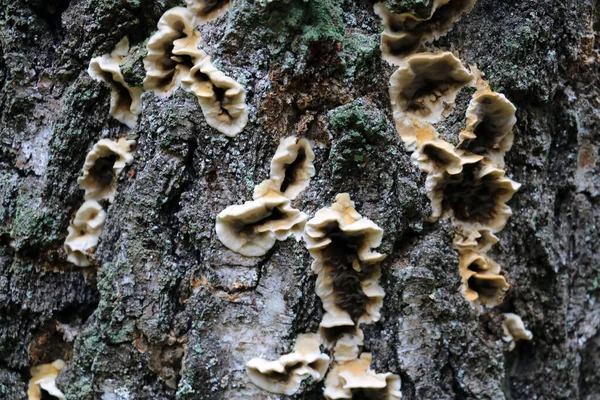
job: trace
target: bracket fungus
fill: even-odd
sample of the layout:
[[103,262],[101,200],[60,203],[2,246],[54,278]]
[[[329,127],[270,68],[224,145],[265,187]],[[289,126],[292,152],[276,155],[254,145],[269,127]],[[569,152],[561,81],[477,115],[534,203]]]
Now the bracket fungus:
[[144,88],[152,91],[161,96],[169,96],[178,88],[182,77],[189,73],[195,62],[207,55],[197,48],[200,40],[200,33],[194,29],[195,23],[195,18],[189,10],[183,7],[174,7],[164,12],[157,25],[158,30],[149,40],[147,46],[148,56],[143,60],[146,71],[146,76],[144,80]]
[[74,219],[68,229],[68,235],[65,241],[64,246],[67,253],[67,261],[81,267],[91,266],[88,255],[94,252],[106,220],[106,214],[101,205],[95,200],[86,200],[78,210]]
[[267,253],[273,246],[276,240],[284,241],[292,234],[300,236],[307,218],[305,214],[296,209],[292,208],[289,199],[271,191],[265,195],[253,201],[249,201],[242,205],[233,205],[228,207],[219,214],[216,219],[216,231],[219,239],[228,248],[244,256],[261,256]]
[[413,119],[424,122],[435,123],[440,121],[445,111],[451,107],[459,90],[464,86],[470,84],[474,81],[474,77],[451,52],[439,52],[434,54],[428,53],[418,53],[406,58],[401,65],[390,77],[389,93],[394,117],[400,135],[404,141],[403,132],[406,126],[405,120],[409,121]]
[[347,193],[337,194],[335,203],[318,211],[313,219],[306,224],[304,236],[307,248],[313,257],[312,270],[317,275],[316,292],[321,299],[326,312],[321,323],[321,332],[326,343],[332,344],[343,334],[353,330],[361,323],[371,323],[379,321],[384,291],[378,282],[381,272],[379,262],[384,259],[385,255],[370,250],[380,245],[382,238],[383,230],[372,221],[363,217],[355,210],[354,205]]
[[88,73],[94,80],[104,82],[111,88],[111,93],[110,114],[116,119],[126,125],[130,128],[134,128],[137,123],[138,117],[142,110],[141,101],[141,95],[142,91],[140,88],[130,87],[125,81],[120,69],[120,64],[123,57],[127,55],[129,48],[129,40],[125,36],[116,46],[114,50],[109,54],[94,58],[89,62]]
[[227,136],[234,137],[244,129],[248,121],[248,111],[246,103],[245,89],[238,83],[214,67],[208,56],[197,61],[182,81],[183,85],[195,94],[208,124]]
[[295,199],[309,184],[311,179],[315,174],[315,170],[313,162],[315,157],[308,139],[298,139],[294,137],[288,137],[281,140],[276,152],[272,160],[270,170],[270,176],[271,186],[281,193],[285,197],[291,200]]
[[502,303],[506,292],[510,287],[503,276],[499,275],[500,269],[499,265],[487,256],[468,250],[461,250],[459,253],[459,271],[462,278],[463,286],[463,291],[467,299],[473,302],[478,300],[484,305],[488,307],[493,307]]
[[242,205],[231,205],[218,214],[216,221],[216,230],[218,238],[228,248],[240,254],[247,256],[261,256],[267,253],[273,246],[276,240],[284,241],[292,234],[300,238],[307,219],[306,214],[292,207],[290,201],[309,185],[310,179],[314,174],[314,155],[309,142],[305,139],[298,139],[294,137],[289,137],[281,140],[271,163],[271,177],[255,187],[253,196],[254,200],[246,202]]
[[476,0],[434,0],[429,15],[421,18],[408,12],[397,14],[390,12],[383,2],[376,3],[374,7],[375,12],[382,20],[384,30],[381,36],[381,42],[382,58],[392,64],[399,65],[405,57],[419,50],[421,45],[439,38],[449,31],[455,22],[459,20],[462,15],[470,11]]
[[329,373],[325,382],[325,388],[324,395],[327,400],[350,399],[356,398],[358,393],[362,394],[363,398],[377,400],[400,400],[402,397],[400,376],[390,373],[375,373],[370,367],[372,357],[370,353],[362,353],[360,358],[343,362],[337,363]]
[[225,13],[231,6],[231,0],[186,0],[187,8],[193,12],[198,19],[201,24],[211,21],[217,18],[221,15]]
[[505,313],[504,316],[505,318],[502,325],[504,334],[503,340],[510,343],[509,352],[513,350],[515,346],[515,342],[521,340],[525,340],[530,341],[533,337],[532,332],[526,329],[521,317],[513,313]]
[[259,358],[255,358],[249,361],[246,365],[246,370],[249,378],[254,384],[264,390],[274,393],[289,395],[296,393],[300,387],[301,382],[310,377],[315,381],[319,381],[323,379],[329,366],[330,357],[320,352],[320,339],[318,335],[313,333],[307,334],[300,334],[297,339],[294,352],[280,357],[277,361],[269,361]]
[[31,368],[30,371],[32,377],[29,382],[29,386],[27,392],[28,400],[41,400],[46,397],[43,396],[43,391],[57,399],[63,400],[67,397],[56,387],[56,379],[61,370],[65,368],[65,362],[59,359],[49,364],[42,364]]
[[444,174],[430,175],[427,179],[427,189],[432,201],[433,217],[438,216],[445,210],[450,210],[453,216],[460,224],[464,223],[468,224],[477,223],[488,228],[495,233],[503,229],[512,213],[510,207],[506,204],[521,186],[517,183],[505,176],[505,171],[491,164],[482,161],[463,166],[462,172],[455,175]]
[[121,137],[117,142],[109,139],[101,139],[94,145],[91,151],[87,154],[83,169],[83,174],[77,181],[81,189],[85,190],[85,200],[107,200],[112,203],[116,194],[116,184],[117,176],[125,167],[133,161],[133,154],[132,149],[136,142],[133,140],[127,140]]
[[487,157],[500,167],[504,166],[504,155],[512,146],[514,138],[513,127],[516,122],[515,112],[517,108],[502,94],[486,89],[475,93],[466,112],[466,129],[460,133],[461,141],[457,147],[462,150]]

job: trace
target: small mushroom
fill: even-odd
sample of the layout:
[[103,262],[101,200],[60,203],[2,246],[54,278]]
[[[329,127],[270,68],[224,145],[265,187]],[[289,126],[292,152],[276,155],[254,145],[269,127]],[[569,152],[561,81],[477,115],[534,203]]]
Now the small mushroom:
[[112,53],[91,59],[88,69],[88,74],[95,80],[104,82],[111,88],[111,96],[110,113],[114,118],[133,129],[137,123],[138,117],[142,110],[141,101],[141,95],[142,91],[140,88],[130,87],[126,82],[120,70],[120,64],[124,56],[127,55],[129,48],[129,40],[125,36],[116,46]]
[[106,220],[106,214],[101,205],[95,200],[89,200],[84,202],[78,210],[74,219],[68,229],[68,235],[65,241],[64,246],[67,253],[67,261],[81,267],[85,267],[91,265],[88,256],[95,251],[98,241]]
[[464,294],[468,300],[473,302],[477,300],[487,307],[493,307],[500,304],[503,300],[506,292],[510,287],[503,276],[499,275],[500,269],[499,265],[490,258],[477,252],[462,249],[459,253],[459,271],[462,277]]
[[316,381],[323,379],[328,368],[330,359],[326,354],[321,353],[320,348],[320,339],[318,335],[313,333],[300,334],[297,339],[295,349],[293,353],[282,356],[277,361],[270,361],[259,358],[255,358],[249,361],[246,365],[246,370],[249,378],[256,386],[273,393],[291,395],[297,392],[302,381],[310,377]]
[[149,40],[147,46],[148,56],[143,60],[146,71],[146,76],[144,80],[144,89],[153,91],[160,96],[169,96],[179,87],[181,80],[189,74],[190,70],[199,59],[206,57],[206,53],[197,48],[200,40],[200,33],[194,29],[195,23],[195,17],[188,9],[181,7],[174,7],[164,12],[157,25],[158,30]]
[[532,340],[533,336],[532,332],[526,329],[521,317],[513,313],[505,313],[504,316],[505,318],[502,325],[504,334],[503,340],[510,343],[509,347],[509,351],[512,351],[515,347],[516,342],[520,340],[525,340],[529,341]]
[[82,170],[83,174],[77,181],[81,189],[85,190],[84,200],[107,200],[112,203],[116,194],[116,184],[117,176],[127,165],[132,163],[133,159],[133,153],[132,149],[135,145],[135,141],[122,138],[116,141],[108,139],[101,139],[93,146],[92,150],[88,153]]
[[454,23],[458,21],[462,15],[470,11],[476,0],[434,0],[429,15],[418,17],[408,12],[396,14],[387,9],[384,2],[376,3],[374,7],[375,12],[382,20],[384,27],[381,42],[382,58],[392,64],[400,65],[404,58],[419,50],[422,44],[430,42],[442,36],[452,29]]
[[504,167],[504,155],[512,146],[514,138],[513,127],[516,122],[515,112],[516,108],[505,96],[487,89],[475,93],[466,112],[466,129],[460,133],[461,141],[457,147],[462,150],[487,157],[500,167]]
[[231,6],[231,0],[186,0],[187,6],[194,14],[197,17],[200,24],[203,24],[213,20],[224,14]]
[[32,376],[29,382],[29,387],[27,392],[28,400],[43,400],[42,390],[53,396],[57,399],[62,400],[66,399],[65,395],[56,387],[56,379],[61,370],[66,366],[65,362],[59,359],[49,364],[43,364],[30,368],[30,372]]
[[464,67],[459,59],[449,52],[439,52],[434,54],[430,53],[417,53],[406,58],[395,72],[391,75],[389,90],[394,118],[397,124],[412,118],[425,122],[434,123],[439,122],[445,110],[450,109],[459,90],[464,86],[470,84],[474,81],[474,76]]
[[378,281],[381,273],[379,262],[386,256],[371,250],[380,245],[383,232],[375,223],[363,217],[355,210],[354,205],[347,193],[337,194],[335,203],[318,211],[306,225],[304,235],[306,246],[314,259],[311,270],[317,275],[316,292],[321,299],[326,312],[321,323],[321,329],[325,343],[332,345],[343,334],[353,331],[359,323],[372,323],[379,320],[382,301],[385,294]]
[[245,256],[261,256],[267,253],[273,246],[276,240],[285,240],[292,234],[300,236],[307,218],[305,214],[291,207],[290,200],[274,192],[270,193],[256,200],[249,201],[242,205],[231,205],[217,215],[215,228],[219,239],[229,249]]
[[352,399],[356,394],[361,393],[364,398],[376,400],[400,400],[402,397],[401,390],[401,381],[399,376],[391,373],[375,373],[370,367],[372,357],[370,353],[362,353],[360,358],[339,363],[338,362],[329,373],[325,382],[325,388],[324,395],[327,400]]
[[248,121],[248,110],[245,101],[245,89],[239,84],[214,67],[208,56],[197,60],[189,72],[182,80],[183,85],[196,95],[206,120],[209,125],[229,137],[235,137],[244,129]]
[[290,137],[282,139],[272,160],[270,171],[271,186],[275,188],[284,196],[292,200],[296,198],[309,184],[311,179],[315,174],[315,169],[313,163],[315,157],[310,144],[308,140],[294,137]]

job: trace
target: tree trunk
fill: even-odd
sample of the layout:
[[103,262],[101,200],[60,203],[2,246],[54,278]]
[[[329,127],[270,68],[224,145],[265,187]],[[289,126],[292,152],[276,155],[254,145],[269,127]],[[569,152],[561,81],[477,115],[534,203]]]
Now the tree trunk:
[[[331,205],[338,193],[349,193],[359,213],[385,230],[379,252],[385,254],[380,282],[386,293],[378,322],[364,325],[364,349],[373,355],[372,370],[400,375],[403,399],[600,399],[600,262],[598,226],[600,222],[600,99],[598,19],[598,1],[480,0],[443,36],[420,51],[451,50],[466,65],[477,65],[496,92],[502,93],[517,107],[514,144],[505,157],[507,175],[523,185],[508,204],[514,212],[491,252],[511,287],[501,305],[493,308],[476,308],[462,295],[457,252],[453,247],[454,225],[448,216],[431,223],[424,173],[414,165],[394,125],[387,85],[395,67],[383,60],[380,48],[381,21],[368,0],[233,0],[230,11],[199,27],[202,48],[219,70],[246,88],[249,122],[238,136],[230,138],[208,125],[195,96],[183,89],[166,98],[145,91],[139,121],[133,130],[109,116],[111,90],[86,72],[91,58],[110,53],[125,35],[132,46],[121,69],[129,86],[139,86],[143,80],[147,41],[164,12],[185,2],[165,0],[0,0],[0,351],[0,398],[25,400],[30,367],[65,359],[56,383],[68,399],[322,399],[324,382],[308,379],[292,397],[270,393],[255,386],[247,377],[245,363],[256,357],[274,360],[292,351],[298,333],[317,332],[324,312],[311,269],[312,258],[301,240],[278,241],[263,257],[245,257],[223,246],[215,231],[215,219],[226,207],[252,200],[253,187],[269,177],[269,165],[281,138],[294,136],[312,141],[316,173],[309,186],[290,204],[312,218],[318,210]],[[63,246],[69,225],[84,200],[77,181],[88,153],[101,138],[137,140],[133,162],[119,174],[114,202],[107,206],[107,219],[89,268],[70,264]],[[455,145],[474,89],[464,88],[437,130]],[[517,313],[533,333],[532,341],[519,341],[512,352],[502,338],[503,313]],[[415,2],[388,1],[388,7]]]

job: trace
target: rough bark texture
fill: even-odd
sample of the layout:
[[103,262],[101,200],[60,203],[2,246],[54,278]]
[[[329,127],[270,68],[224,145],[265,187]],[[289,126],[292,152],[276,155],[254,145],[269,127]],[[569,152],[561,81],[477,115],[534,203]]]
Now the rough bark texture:
[[[254,185],[268,177],[269,163],[280,138],[295,135],[314,140],[317,175],[293,205],[310,215],[333,201],[336,193],[349,192],[359,211],[385,229],[382,285],[387,292],[380,322],[365,328],[365,349],[373,353],[374,369],[400,374],[404,399],[600,399],[600,305],[600,236],[600,153],[598,1],[482,0],[431,48],[450,49],[485,72],[494,89],[505,94],[518,108],[515,144],[506,159],[508,175],[524,185],[509,203],[514,213],[492,253],[507,274],[511,289],[502,306],[480,314],[461,296],[456,252],[451,246],[453,230],[448,220],[426,223],[431,210],[424,188],[424,176],[411,162],[393,126],[387,84],[393,68],[381,60],[379,45],[380,23],[367,0],[279,0],[265,6],[252,0],[235,0],[229,13],[201,28],[203,46],[217,67],[247,88],[250,121],[239,137],[228,139],[207,125],[194,96],[181,90],[167,100],[145,92],[141,122],[131,131],[108,115],[110,91],[86,74],[90,58],[110,52],[125,34],[138,50],[124,71],[131,85],[142,82],[145,43],[163,12],[179,3],[165,0],[0,0],[0,379],[0,398],[24,399],[30,366],[63,358],[69,364],[58,380],[68,399],[285,399],[258,389],[248,381],[243,367],[251,357],[275,358],[291,350],[296,334],[316,330],[323,312],[303,242],[280,241],[265,257],[245,258],[223,247],[214,231],[215,216],[227,206],[250,200]],[[97,265],[84,269],[70,265],[62,248],[68,224],[84,198],[76,180],[87,152],[99,138],[123,136],[138,140],[134,163],[122,175],[97,252]],[[501,312],[520,314],[535,337],[510,352],[501,338]],[[453,113],[446,120],[441,134],[455,143],[472,90],[460,93]],[[292,398],[321,399],[323,384],[310,381]]]

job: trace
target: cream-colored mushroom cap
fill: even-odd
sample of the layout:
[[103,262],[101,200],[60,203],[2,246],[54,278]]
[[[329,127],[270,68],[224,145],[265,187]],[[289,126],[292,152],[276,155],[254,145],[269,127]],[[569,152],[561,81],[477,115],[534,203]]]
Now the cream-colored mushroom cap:
[[[160,96],[169,96],[178,88],[183,75],[186,76],[193,64],[203,54],[197,48],[200,38],[199,33],[194,30],[195,18],[189,10],[183,7],[175,7],[166,11],[161,17],[157,25],[158,29],[149,40],[147,46],[148,55],[144,60],[144,65],[146,72],[146,76],[144,80],[144,88],[153,91]],[[185,55],[193,56],[188,65],[180,57]]]
[[277,194],[272,194],[253,201],[249,201],[242,205],[231,205],[218,214],[216,221],[216,230],[218,238],[225,246],[234,251],[245,256],[261,256],[267,253],[273,246],[276,240],[284,240],[293,233],[300,236],[306,221],[306,215],[290,206],[289,199]]
[[459,59],[449,52],[439,52],[434,54],[430,53],[417,53],[406,58],[401,65],[391,76],[389,90],[394,119],[414,118],[425,122],[434,123],[439,122],[445,110],[450,109],[459,90],[464,86],[473,82],[474,76],[464,67]]
[[106,220],[106,214],[101,205],[96,200],[89,200],[84,202],[78,210],[74,219],[68,229],[68,235],[65,241],[64,246],[67,253],[67,261],[81,267],[85,267],[91,265],[88,256],[96,247]]
[[59,359],[49,364],[44,364],[32,367],[30,370],[32,377],[29,382],[29,387],[27,392],[28,400],[42,400],[42,389],[52,396],[60,400],[65,400],[66,398],[62,392],[56,387],[56,379],[61,370],[64,369],[65,365],[64,361]]
[[320,339],[318,335],[313,333],[300,334],[297,339],[294,352],[280,357],[277,361],[269,361],[259,358],[255,358],[249,361],[246,365],[246,369],[248,376],[253,383],[259,387],[270,392],[280,394],[291,395],[297,392],[302,381],[310,377],[316,381],[323,379],[328,368],[330,359],[326,354],[321,353],[320,348]]
[[121,137],[117,142],[109,139],[101,139],[93,146],[92,150],[88,153],[82,170],[83,174],[77,181],[81,189],[85,190],[84,198],[87,200],[107,200],[112,204],[116,191],[116,177],[125,167],[133,161],[133,153],[132,149],[136,142],[133,140],[127,140]]
[[315,170],[313,162],[315,157],[310,144],[308,140],[294,137],[289,137],[281,140],[276,152],[271,163],[270,174],[270,178],[274,186],[286,197],[293,200],[309,185],[311,179],[315,174]]
[[88,74],[94,79],[98,81],[105,82],[111,89],[110,113],[114,118],[133,129],[137,123],[138,117],[142,110],[141,97],[142,90],[140,88],[130,87],[125,81],[120,69],[120,63],[125,55],[127,55],[129,47],[129,40],[125,36],[116,46],[113,52],[99,57],[93,58],[90,62],[88,69]]
[[239,84],[214,67],[208,56],[195,63],[188,76],[183,80],[183,84],[197,96],[200,106],[208,124],[227,136],[234,137],[244,129],[248,121],[248,111],[246,103],[245,89]]
[[503,338],[505,341],[510,342],[510,346],[509,350],[513,350],[515,346],[515,342],[521,340],[525,340],[529,341],[532,340],[533,336],[532,332],[526,329],[521,317],[516,314],[512,313],[505,313],[504,316],[505,318],[502,325],[505,336]]

